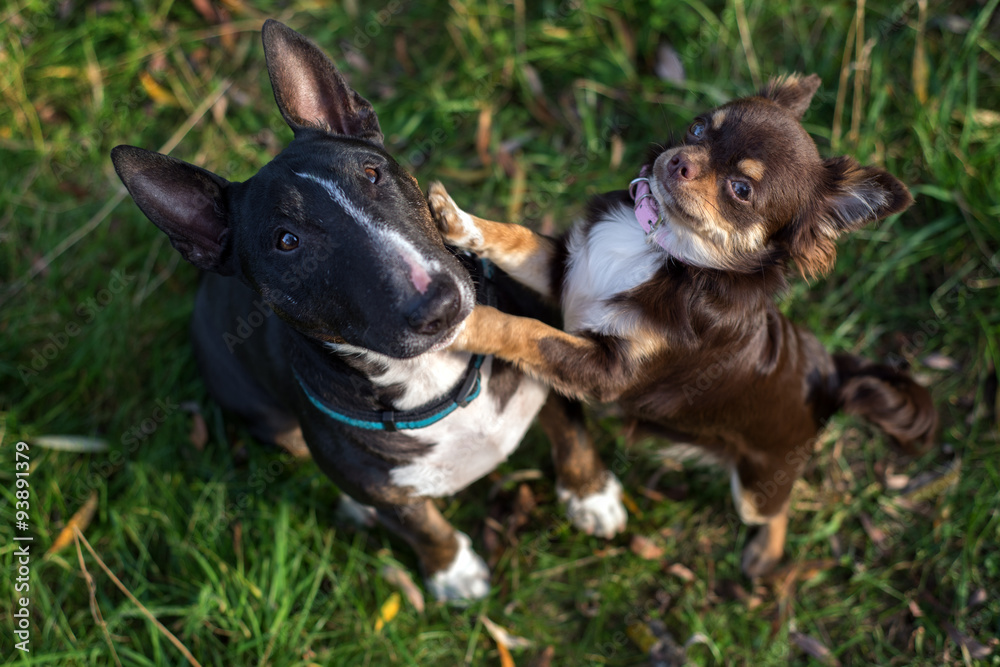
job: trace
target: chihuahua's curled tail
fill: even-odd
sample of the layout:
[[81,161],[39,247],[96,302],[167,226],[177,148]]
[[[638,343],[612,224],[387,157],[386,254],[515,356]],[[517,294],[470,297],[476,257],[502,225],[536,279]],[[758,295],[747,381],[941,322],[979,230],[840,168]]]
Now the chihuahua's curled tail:
[[839,378],[838,403],[843,412],[861,417],[878,427],[904,451],[911,454],[925,451],[933,441],[937,426],[937,415],[929,392],[913,380],[909,373],[886,364],[877,364],[849,354],[835,354],[834,359]]

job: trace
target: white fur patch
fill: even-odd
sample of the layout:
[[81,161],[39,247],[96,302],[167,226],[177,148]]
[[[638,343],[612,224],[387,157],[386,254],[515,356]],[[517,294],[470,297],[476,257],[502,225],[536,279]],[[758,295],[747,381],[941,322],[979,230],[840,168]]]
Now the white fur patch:
[[452,390],[464,375],[471,358],[471,353],[445,350],[427,352],[408,359],[397,359],[362,348],[344,344],[328,343],[327,346],[341,354],[350,354],[386,366],[387,372],[368,378],[376,385],[380,387],[399,385],[403,387],[403,393],[393,401],[392,408],[396,410],[410,410],[431,402]]
[[347,196],[343,189],[332,180],[306,173],[294,172],[297,176],[315,183],[323,188],[334,201],[349,215],[357,221],[370,223],[371,219],[367,214],[353,203]]
[[768,523],[770,519],[760,514],[750,498],[748,493],[742,487],[736,468],[731,468],[731,491],[734,503],[740,517],[744,524],[751,525],[760,525]]
[[477,251],[483,248],[484,240],[483,234],[470,215],[457,206],[455,202],[440,183],[433,183],[430,187],[428,194],[428,201],[432,208],[437,211],[440,216],[444,217],[449,230],[444,235],[448,243],[464,250]]
[[628,337],[637,325],[637,314],[627,312],[619,305],[610,303],[610,299],[651,279],[667,259],[662,250],[648,243],[645,234],[636,220],[632,209],[621,206],[614,209],[586,231],[581,225],[574,226],[567,241],[568,263],[563,289],[562,302],[565,330],[572,333],[584,331]]
[[444,419],[426,428],[406,432],[429,446],[427,453],[402,466],[393,469],[390,474],[393,484],[412,488],[415,494],[430,497],[440,497],[454,494],[490,472],[515,450],[544,401],[548,391],[546,386],[530,378],[522,378],[516,391],[499,413],[497,401],[489,395],[494,359],[488,356],[481,369],[481,395],[463,408],[458,408]]
[[[442,272],[442,266],[437,260],[424,256],[410,241],[393,229],[384,225],[376,225],[374,219],[365,211],[351,200],[337,183],[329,179],[307,173],[293,172],[297,176],[321,186],[334,202],[356,221],[382,246],[394,250],[410,269],[410,281],[422,294],[426,289],[426,285],[421,290],[420,283],[434,274]],[[462,300],[472,300],[473,296],[466,284],[458,282]]]
[[485,598],[490,592],[490,575],[489,568],[483,560],[471,547],[471,539],[464,533],[456,531],[459,547],[454,560],[449,567],[426,578],[425,582],[428,589],[438,600],[473,600]]
[[560,501],[566,503],[566,515],[574,526],[585,533],[604,538],[610,538],[625,530],[627,519],[627,513],[621,499],[622,495],[622,487],[617,477],[609,472],[604,487],[597,493],[581,498],[561,486],[557,486],[557,495]]
[[457,247],[474,251],[482,248],[484,243],[484,238],[482,233],[469,214],[455,206],[453,201],[452,204],[461,225],[461,235],[453,237],[449,233],[449,240]]
[[551,253],[545,250],[532,250],[524,252],[503,251],[486,243],[484,235],[473,217],[458,207],[450,196],[434,183],[429,191],[428,200],[441,217],[445,217],[449,228],[445,236],[447,242],[461,249],[476,252],[479,256],[490,260],[516,280],[544,296],[551,296]]

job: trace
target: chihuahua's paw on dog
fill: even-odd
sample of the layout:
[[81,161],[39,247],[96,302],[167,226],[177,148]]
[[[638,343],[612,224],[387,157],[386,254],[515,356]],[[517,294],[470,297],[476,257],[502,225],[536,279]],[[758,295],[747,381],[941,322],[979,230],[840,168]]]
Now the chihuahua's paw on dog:
[[429,205],[443,239],[448,244],[464,250],[477,251],[481,249],[484,241],[483,236],[471,216],[458,207],[440,182],[433,182],[430,186],[427,197]]
[[604,538],[611,538],[625,530],[627,519],[627,513],[621,499],[623,490],[621,484],[613,474],[608,473],[604,486],[601,490],[588,496],[580,497],[562,486],[557,486],[557,494],[560,501],[566,503],[567,517],[574,526],[585,533]]
[[471,539],[464,533],[456,530],[456,537],[460,545],[454,560],[449,567],[426,578],[427,587],[437,600],[450,601],[475,600],[486,597],[490,590],[490,572],[486,562],[471,548]]

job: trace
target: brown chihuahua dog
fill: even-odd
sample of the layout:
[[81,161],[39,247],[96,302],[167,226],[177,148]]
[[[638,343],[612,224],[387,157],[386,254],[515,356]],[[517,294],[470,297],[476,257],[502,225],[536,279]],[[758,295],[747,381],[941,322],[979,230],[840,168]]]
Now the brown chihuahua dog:
[[593,198],[586,219],[557,241],[536,234],[524,227],[479,219],[458,209],[439,183],[432,186],[429,199],[445,241],[486,257],[523,283],[560,301],[566,331],[477,305],[454,344],[460,349],[503,357],[566,395],[620,403],[633,428],[703,447],[730,468],[733,499],[743,523],[761,527],[743,552],[743,572],[753,577],[771,571],[784,552],[791,486],[803,471],[818,431],[838,409],[867,418],[905,449],[927,446],[934,434],[937,419],[929,393],[904,372],[844,354],[830,355],[812,334],[788,321],[776,307],[773,297],[785,287],[791,261],[805,277],[824,274],[835,264],[835,238],[907,208],[913,201],[905,185],[880,168],[863,166],[850,157],[823,159],[799,121],[821,81],[814,76],[774,79],[756,96],[736,100],[694,119],[682,145],[658,151],[629,188]]

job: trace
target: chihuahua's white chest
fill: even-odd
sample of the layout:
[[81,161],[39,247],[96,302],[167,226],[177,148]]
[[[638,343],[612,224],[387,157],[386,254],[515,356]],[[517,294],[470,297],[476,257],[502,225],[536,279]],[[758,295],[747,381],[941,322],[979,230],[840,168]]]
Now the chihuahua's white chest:
[[568,262],[561,299],[565,330],[572,333],[587,331],[609,335],[626,336],[636,324],[637,313],[630,313],[627,306],[613,302],[613,298],[650,280],[665,261],[665,254],[657,247],[648,243],[646,235],[637,222],[633,211],[625,207],[615,207],[588,229],[583,225],[578,225],[571,230],[567,243]]

